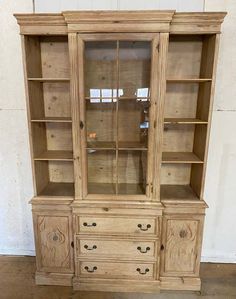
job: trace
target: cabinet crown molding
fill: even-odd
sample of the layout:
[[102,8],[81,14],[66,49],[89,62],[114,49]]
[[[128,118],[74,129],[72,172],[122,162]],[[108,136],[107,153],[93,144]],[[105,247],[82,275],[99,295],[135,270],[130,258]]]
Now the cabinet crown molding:
[[64,11],[61,13],[48,13],[26,14],[14,14],[20,27],[21,34],[66,34],[69,32],[169,32],[175,34],[184,34],[193,33],[197,34],[216,33],[220,33],[221,25],[227,13],[225,12],[176,12],[173,10],[157,10],[135,11],[112,11],[114,10],[102,11]]

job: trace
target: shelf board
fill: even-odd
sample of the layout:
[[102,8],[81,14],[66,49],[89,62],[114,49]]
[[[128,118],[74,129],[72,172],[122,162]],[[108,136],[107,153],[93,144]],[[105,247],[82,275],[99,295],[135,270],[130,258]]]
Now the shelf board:
[[45,82],[69,82],[70,80],[70,78],[34,78],[30,77],[32,78],[28,78],[28,81]]
[[73,161],[73,155],[72,151],[66,151],[52,150],[48,150],[42,153],[33,159],[36,161],[69,161]]
[[162,163],[205,163],[197,157],[194,153],[188,152],[163,152],[162,155]]
[[74,183],[61,183],[49,182],[47,186],[37,195],[39,196],[74,196]]
[[97,141],[95,142],[88,142],[87,145],[87,149],[107,150],[143,150],[141,151],[147,150],[147,146],[138,142],[120,142],[118,143],[118,147],[116,147],[116,143],[114,142],[107,142]]
[[[115,196],[116,190],[116,185],[112,183],[88,183],[88,193],[91,194],[114,194]],[[122,183],[118,184],[118,195],[126,195],[124,194],[132,195],[130,194],[137,195],[141,195],[145,194],[145,191],[142,185],[140,184],[133,184]]]
[[183,79],[173,78],[169,78],[168,80],[167,78],[167,83],[199,83],[210,82],[213,80],[209,78],[192,78],[186,79],[188,78]]
[[194,118],[165,118],[164,120],[164,124],[206,124],[209,122],[200,119]]
[[31,122],[54,122],[58,123],[56,122],[61,123],[71,123],[72,121],[73,120],[69,117],[41,117],[43,118],[32,119]]
[[104,150],[115,150],[116,148],[116,143],[114,142],[98,141],[94,141],[90,142],[87,142],[87,149],[91,149]]
[[161,200],[199,200],[199,198],[193,190],[190,185],[161,185],[160,190],[160,194]]
[[119,142],[118,145],[118,149],[121,150],[146,150],[148,149],[146,144],[142,144],[139,142]]

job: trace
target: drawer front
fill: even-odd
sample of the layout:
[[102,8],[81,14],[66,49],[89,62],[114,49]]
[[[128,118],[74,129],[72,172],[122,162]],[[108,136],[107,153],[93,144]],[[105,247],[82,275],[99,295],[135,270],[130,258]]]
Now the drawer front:
[[116,262],[94,261],[78,261],[78,275],[81,277],[89,277],[112,278],[129,278],[145,280],[153,280],[155,271],[156,271],[155,267],[155,263],[123,262]]
[[78,220],[77,225],[77,233],[103,233],[116,234],[120,234],[124,235],[125,234],[146,235],[150,235],[158,234],[157,220],[154,218],[136,218],[114,217],[99,217],[85,216],[81,216],[76,219]]
[[77,256],[94,256],[99,255],[97,256],[116,257],[125,257],[135,259],[135,258],[142,259],[147,259],[145,258],[153,259],[155,258],[157,247],[156,241],[130,240],[118,239],[114,240],[90,238],[81,238],[77,237],[77,247],[76,245],[77,252]]

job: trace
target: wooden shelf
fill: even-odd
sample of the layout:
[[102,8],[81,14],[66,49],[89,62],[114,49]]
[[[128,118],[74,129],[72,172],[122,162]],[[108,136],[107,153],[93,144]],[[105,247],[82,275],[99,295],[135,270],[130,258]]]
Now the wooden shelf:
[[[91,194],[116,194],[116,185],[112,183],[88,183],[88,193]],[[122,184],[118,184],[118,195],[127,194],[139,195],[143,195],[145,192],[145,191],[142,185],[140,184],[120,183]]]
[[34,158],[34,160],[39,161],[44,161],[44,160],[48,161],[52,160],[53,161],[73,161],[73,155],[72,151],[66,151],[52,150],[48,150],[44,152],[43,152],[37,157]]
[[199,198],[193,190],[190,185],[161,185],[160,190],[161,201],[162,200],[199,200]]
[[41,196],[74,196],[74,183],[61,183],[49,182],[47,186],[37,195]]
[[210,82],[213,80],[209,78],[194,78],[184,79],[170,78],[172,79],[167,79],[167,83],[199,83]]
[[116,148],[116,143],[114,142],[107,142],[99,141],[95,141],[93,142],[87,142],[87,149],[91,149],[104,150],[115,150]]
[[120,142],[118,143],[118,147],[116,147],[116,143],[114,142],[103,142],[97,141],[95,142],[88,142],[87,145],[87,149],[107,150],[147,150],[147,146],[138,142]]
[[33,119],[32,118],[31,122],[53,122],[58,123],[56,122],[63,123],[71,123],[72,121],[73,120],[69,117],[41,117],[43,118]]
[[164,124],[206,124],[209,122],[200,119],[192,118],[165,118],[164,120]]
[[163,152],[162,155],[162,163],[205,163],[199,159],[194,153],[186,152]]
[[71,80],[68,78],[28,78],[28,81],[44,82],[68,82]]
[[118,145],[118,149],[121,150],[148,150],[147,145],[139,143],[140,142],[119,142]]

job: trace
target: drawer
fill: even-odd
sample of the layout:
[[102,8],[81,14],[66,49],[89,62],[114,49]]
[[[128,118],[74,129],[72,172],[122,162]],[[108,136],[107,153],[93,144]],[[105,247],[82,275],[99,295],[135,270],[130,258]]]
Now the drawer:
[[143,218],[121,217],[104,217],[82,216],[77,216],[77,233],[88,233],[117,234],[128,235],[132,234],[139,235],[158,235],[159,230],[158,225],[157,218]]
[[88,256],[113,257],[138,259],[155,259],[157,248],[157,241],[147,240],[139,240],[135,239],[131,240],[118,239],[100,238],[84,238],[80,236],[77,239],[76,246],[77,256]]
[[78,277],[86,277],[109,278],[126,278],[146,280],[153,280],[156,272],[156,264],[154,263],[127,262],[122,262],[92,261],[78,261]]

